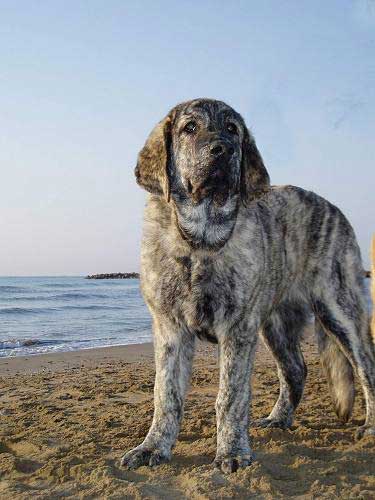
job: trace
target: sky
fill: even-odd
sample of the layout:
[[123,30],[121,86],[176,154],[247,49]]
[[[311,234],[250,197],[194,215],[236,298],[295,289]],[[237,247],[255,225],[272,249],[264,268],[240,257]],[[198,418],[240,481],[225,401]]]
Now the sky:
[[293,184],[318,193],[337,205],[348,217],[359,239],[365,266],[369,266],[370,235],[375,232],[375,0],[287,1],[220,0],[160,1],[36,1],[0,1],[0,275],[84,275],[89,273],[138,271],[145,194],[135,183],[133,171],[138,153],[152,127],[178,102],[197,97],[210,97],[224,100],[242,114],[254,135],[274,184]]

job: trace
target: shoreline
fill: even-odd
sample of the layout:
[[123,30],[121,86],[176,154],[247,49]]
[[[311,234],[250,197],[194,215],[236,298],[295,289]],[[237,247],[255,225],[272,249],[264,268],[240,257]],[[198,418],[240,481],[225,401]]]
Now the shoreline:
[[[0,357],[0,377],[11,377],[17,375],[29,375],[46,372],[59,372],[72,370],[79,368],[85,369],[89,368],[99,368],[105,365],[144,363],[154,364],[154,353],[153,342],[145,342],[132,344],[96,347],[82,349],[71,351],[63,351],[4,357]],[[198,341],[196,347],[196,356],[198,357],[204,354],[216,354],[216,346],[205,342]]]
[[0,357],[0,376],[11,376],[17,374],[28,374],[37,373],[43,371],[59,371],[79,367],[92,367],[97,366],[103,363],[121,361],[129,363],[148,360],[153,361],[153,342],[146,342],[144,343],[109,346],[89,348],[71,351],[65,351],[14,356]]

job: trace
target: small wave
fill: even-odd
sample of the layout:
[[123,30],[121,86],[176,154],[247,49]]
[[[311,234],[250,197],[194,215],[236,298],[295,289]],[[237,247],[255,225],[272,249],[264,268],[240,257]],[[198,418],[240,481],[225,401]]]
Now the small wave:
[[42,283],[40,286],[48,288],[76,288],[78,284],[74,283]]
[[107,311],[122,310],[126,307],[122,306],[93,305],[67,305],[59,307],[48,307],[44,308],[38,307],[33,308],[19,307],[8,307],[0,309],[0,317],[3,316],[10,315],[19,316],[35,314],[46,314],[54,312],[71,310],[90,311]]
[[22,295],[14,297],[2,297],[2,300],[12,300],[13,302],[22,301],[28,302],[45,301],[67,300],[84,299],[105,299],[112,298],[107,295],[103,294],[90,293],[76,292],[68,292],[64,293],[51,295]]
[[34,308],[12,307],[7,307],[9,308],[4,308],[0,309],[0,316],[9,314],[16,315],[36,314],[43,313],[48,313],[57,309],[53,308]]
[[67,344],[78,344],[99,343],[118,339],[115,337],[106,337],[104,338],[80,339],[68,339],[70,340],[62,339],[51,340],[33,339],[9,339],[4,341],[0,341],[0,350],[5,350],[18,349],[28,347],[56,346],[60,345],[61,346]]
[[35,301],[48,300],[49,298],[48,296],[38,295],[19,295],[21,296],[11,297],[2,297],[2,300],[10,300],[14,302],[21,301]]
[[50,340],[28,339],[11,339],[0,342],[0,349],[6,350],[7,349],[14,349],[18,348],[34,346],[49,345],[54,345],[62,342],[60,341]]
[[89,305],[85,306],[75,305],[67,305],[59,308],[59,309],[64,310],[122,310],[126,307],[122,306],[117,306],[97,305]]
[[28,292],[29,290],[28,288],[17,286],[4,285],[0,285],[0,292],[17,293],[21,293]]
[[49,299],[78,299],[85,298],[83,299],[100,298],[108,298],[108,295],[102,294],[93,293],[77,292],[66,292],[49,297]]

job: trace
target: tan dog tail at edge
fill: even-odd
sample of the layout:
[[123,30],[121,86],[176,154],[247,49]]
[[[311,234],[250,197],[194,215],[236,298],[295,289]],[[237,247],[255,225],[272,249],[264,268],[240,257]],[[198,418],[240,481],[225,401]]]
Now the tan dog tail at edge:
[[371,289],[372,301],[373,309],[372,313],[371,328],[373,341],[375,344],[375,234],[374,234],[372,239],[371,256]]

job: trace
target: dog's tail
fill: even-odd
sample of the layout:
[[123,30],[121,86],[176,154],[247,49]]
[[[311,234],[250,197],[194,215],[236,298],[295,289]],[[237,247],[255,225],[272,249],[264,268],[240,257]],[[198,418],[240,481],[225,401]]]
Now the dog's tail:
[[372,240],[371,261],[371,286],[372,304],[373,308],[372,313],[371,327],[372,335],[373,342],[375,343],[375,235],[374,233]]
[[322,369],[326,376],[335,411],[338,418],[344,423],[348,421],[352,413],[355,397],[354,375],[352,367],[349,361],[339,347],[336,341],[325,333],[325,332],[317,320],[315,326]]
[[[327,379],[335,411],[339,419],[344,423],[348,421],[352,413],[355,397],[354,373],[350,362],[339,347],[338,343],[324,331],[320,324],[316,320],[315,325],[315,329],[318,342],[318,348],[322,367]],[[375,233],[372,238],[371,259],[371,291],[373,307],[371,326],[372,337],[375,344]]]

